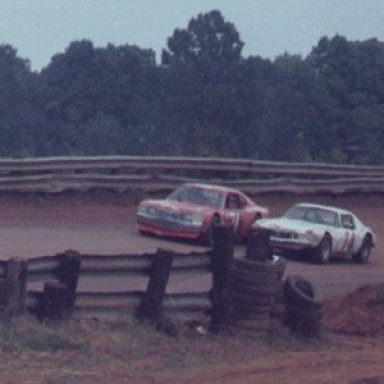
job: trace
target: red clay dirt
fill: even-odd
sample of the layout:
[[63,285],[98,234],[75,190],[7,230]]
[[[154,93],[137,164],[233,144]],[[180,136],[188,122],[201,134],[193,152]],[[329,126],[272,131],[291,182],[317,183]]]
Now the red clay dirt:
[[[154,332],[150,327],[126,324],[119,327],[94,321],[75,324],[81,340],[87,340],[79,347],[63,347],[54,352],[32,348],[20,348],[12,342],[15,329],[10,327],[1,330],[0,349],[0,384],[26,383],[67,384],[184,383],[276,383],[315,384],[319,383],[372,384],[384,383],[384,204],[384,196],[328,196],[312,197],[275,195],[255,197],[256,201],[271,208],[272,214],[279,214],[295,201],[310,201],[341,206],[353,210],[376,232],[378,239],[377,247],[368,266],[357,266],[347,261],[338,261],[328,266],[315,266],[300,260],[288,261],[288,273],[301,273],[313,281],[326,291],[324,330],[321,338],[308,339],[292,335],[286,328],[275,324],[269,334],[252,334],[238,331],[217,336],[198,333],[195,328],[182,327],[178,339]],[[134,205],[124,198],[92,199],[75,196],[57,198],[21,198],[1,197],[0,203],[2,258],[13,256],[31,257],[52,254],[71,248],[84,252],[113,253],[151,250],[164,245],[186,251],[195,248],[190,244],[170,243],[155,239],[144,239],[136,235],[134,224]]]

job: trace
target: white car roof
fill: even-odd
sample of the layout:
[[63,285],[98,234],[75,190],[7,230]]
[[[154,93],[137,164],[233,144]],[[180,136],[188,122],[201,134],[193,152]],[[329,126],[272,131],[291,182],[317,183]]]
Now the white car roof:
[[337,207],[324,205],[311,203],[297,203],[299,204],[295,204],[295,206],[300,206],[304,207],[313,208],[324,209],[331,210],[340,215],[341,214],[351,214],[352,216],[352,212],[345,209],[339,208]]

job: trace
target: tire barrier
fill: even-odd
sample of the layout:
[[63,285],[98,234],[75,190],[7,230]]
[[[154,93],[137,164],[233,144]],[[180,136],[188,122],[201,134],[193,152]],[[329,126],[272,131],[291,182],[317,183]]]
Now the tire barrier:
[[269,240],[270,238],[270,230],[261,227],[257,227],[252,230],[251,234],[247,238],[245,259],[249,260],[260,261],[272,260],[273,256],[272,248],[271,248]]
[[285,260],[277,256],[273,256],[271,260],[258,261],[241,258],[234,259],[231,271],[231,310],[229,316],[229,326],[249,331],[262,332],[268,331],[270,327],[271,314],[271,310],[277,290],[285,269]]
[[272,319],[276,319],[279,323],[284,324],[286,315],[286,308],[284,294],[284,287],[283,289],[284,284],[283,281],[279,281],[273,300],[271,307],[271,311],[270,314]]
[[323,309],[323,297],[320,291],[309,281],[300,276],[288,276],[284,283],[284,296],[286,307],[285,324],[293,331],[304,335],[313,336],[319,335],[322,327]]
[[283,281],[286,268],[286,260],[281,257],[277,267],[277,287],[276,292],[274,296],[271,308],[271,318],[279,321],[279,323],[284,323],[286,314],[286,308],[284,294],[284,283]]

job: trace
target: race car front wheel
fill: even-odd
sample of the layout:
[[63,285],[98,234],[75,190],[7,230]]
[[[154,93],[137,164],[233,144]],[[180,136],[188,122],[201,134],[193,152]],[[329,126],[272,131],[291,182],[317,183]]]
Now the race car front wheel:
[[313,261],[319,264],[326,264],[329,262],[332,252],[332,239],[330,235],[329,234],[325,234],[319,245],[314,249],[313,256]]

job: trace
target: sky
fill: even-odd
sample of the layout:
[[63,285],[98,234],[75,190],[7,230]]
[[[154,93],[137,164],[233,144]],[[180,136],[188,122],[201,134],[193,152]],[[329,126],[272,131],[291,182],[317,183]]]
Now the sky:
[[256,56],[273,59],[277,56],[285,53],[298,54],[305,57],[323,36],[334,37],[337,33],[352,41],[369,39],[374,37],[384,42],[384,0],[0,0],[0,44],[11,44],[17,51],[19,57],[30,60],[32,70],[38,71],[48,65],[53,55],[64,52],[71,42],[84,39],[90,39],[96,47],[103,47],[110,43],[117,45],[127,44],[155,50],[158,63],[162,49],[167,47],[167,38],[171,36],[176,28],[186,29],[189,21],[200,13],[206,13],[214,9],[220,10],[225,20],[234,24],[245,44],[242,53],[243,57]]

